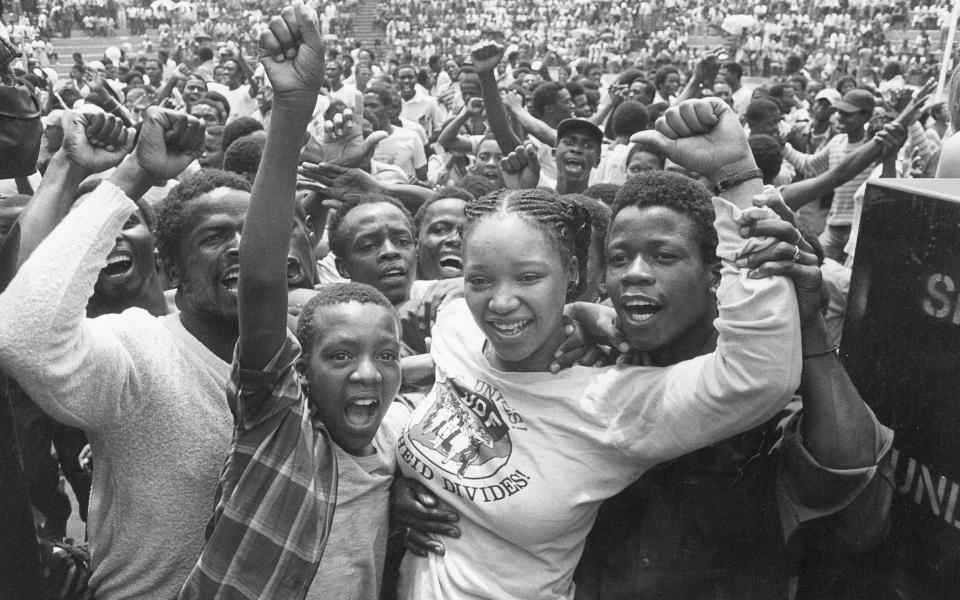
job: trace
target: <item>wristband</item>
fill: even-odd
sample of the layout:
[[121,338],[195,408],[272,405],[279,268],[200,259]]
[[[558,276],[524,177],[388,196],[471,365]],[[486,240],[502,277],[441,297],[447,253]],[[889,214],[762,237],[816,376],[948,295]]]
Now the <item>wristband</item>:
[[758,168],[753,168],[722,179],[717,182],[714,188],[714,194],[719,195],[746,181],[756,178],[762,178],[762,171]]
[[833,346],[825,350],[802,355],[802,359],[814,358],[834,353],[839,349],[839,344],[834,344]]

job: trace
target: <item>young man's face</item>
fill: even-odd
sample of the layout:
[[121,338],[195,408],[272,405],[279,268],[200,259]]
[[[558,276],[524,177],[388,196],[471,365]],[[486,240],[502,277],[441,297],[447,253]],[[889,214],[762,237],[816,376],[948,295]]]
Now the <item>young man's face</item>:
[[711,327],[716,299],[709,291],[714,278],[709,265],[705,264],[698,246],[694,223],[689,216],[662,206],[635,207],[630,205],[619,212],[612,222],[606,250],[606,287],[622,328],[633,348],[643,351],[655,351],[696,338],[704,326]]
[[558,123],[562,120],[573,117],[574,104],[569,92],[565,89],[561,89],[557,94],[552,108],[557,122]]
[[144,66],[146,76],[150,79],[151,85],[157,86],[160,84],[162,76],[162,68],[158,61],[150,60]]
[[342,276],[355,282],[368,284],[378,289],[395,305],[407,300],[416,274],[417,256],[413,234],[409,220],[399,208],[386,202],[377,202],[358,206],[349,212],[340,224],[346,241],[346,256],[337,258],[337,264]]
[[334,86],[339,85],[342,73],[342,69],[338,63],[331,61],[325,65],[325,74],[326,78],[331,85]]
[[214,321],[234,321],[237,316],[237,285],[239,277],[239,251],[240,235],[250,200],[250,193],[222,186],[185,203],[183,219],[186,224],[174,264],[168,260],[163,265],[172,285],[177,288],[178,302],[183,312]]
[[558,172],[562,172],[567,180],[588,180],[591,171],[598,166],[600,158],[600,144],[595,138],[584,132],[572,131],[557,140],[556,155],[556,163]]
[[336,442],[347,452],[357,455],[369,455],[373,453],[372,441],[401,384],[399,326],[394,312],[380,305],[348,302],[322,308],[315,313],[318,334],[307,357],[298,365],[298,369],[308,382],[311,403],[317,408],[319,416]]
[[837,110],[837,131],[840,133],[849,133],[858,131],[863,129],[872,116],[872,114],[865,111],[846,112],[848,111]]
[[475,166],[475,172],[494,183],[501,188],[501,176],[499,164],[502,157],[502,153],[496,141],[492,139],[482,140],[477,151],[477,162]]
[[205,134],[204,147],[204,153],[197,159],[201,167],[218,169],[222,168],[224,155],[224,151],[221,146],[222,138],[222,131],[212,132],[209,128]]
[[107,265],[101,270],[94,288],[94,295],[113,302],[132,300],[138,296],[143,288],[155,273],[154,248],[153,237],[139,210],[133,213],[124,225],[113,249],[107,257]]
[[241,84],[241,72],[239,67],[234,60],[226,60],[222,65],[224,77],[226,81],[226,85],[231,89],[236,89]]
[[372,112],[378,120],[377,129],[386,131],[389,124],[389,113],[390,107],[384,104],[381,100],[379,94],[373,93],[368,93],[363,95],[364,101],[364,109]]
[[592,111],[586,94],[579,94],[571,99],[574,105],[574,116],[586,118],[592,115]]
[[399,70],[397,74],[397,79],[401,96],[404,100],[409,100],[415,95],[416,91],[415,86],[417,82],[416,72],[412,68],[404,67]]
[[421,279],[432,280],[458,277],[462,275],[462,246],[459,233],[459,229],[465,221],[464,211],[465,201],[458,198],[443,198],[432,203],[425,212],[418,232],[419,274]]
[[224,124],[220,122],[220,116],[216,108],[207,104],[195,104],[190,107],[190,113],[191,115],[200,119],[208,126],[219,124]]

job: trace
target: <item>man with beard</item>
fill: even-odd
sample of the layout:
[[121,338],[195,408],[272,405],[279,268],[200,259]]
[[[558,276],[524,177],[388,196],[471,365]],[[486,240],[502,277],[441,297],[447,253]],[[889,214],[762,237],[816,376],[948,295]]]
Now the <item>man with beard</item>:
[[148,110],[136,150],[122,162],[115,173],[73,209],[22,266],[0,300],[0,368],[21,382],[31,398],[55,419],[87,431],[96,460],[89,523],[94,569],[90,584],[101,599],[132,597],[165,600],[175,595],[203,547],[203,533],[223,459],[229,447],[233,421],[224,396],[228,363],[237,338],[236,297],[238,238],[249,199],[248,184],[240,178],[217,172],[202,173],[173,189],[160,210],[157,243],[167,277],[174,285],[180,313],[157,318],[139,307],[89,320],[85,315],[87,302],[126,222],[137,208],[129,199],[141,196],[154,182],[177,176],[202,149],[203,124],[188,116],[152,107]]

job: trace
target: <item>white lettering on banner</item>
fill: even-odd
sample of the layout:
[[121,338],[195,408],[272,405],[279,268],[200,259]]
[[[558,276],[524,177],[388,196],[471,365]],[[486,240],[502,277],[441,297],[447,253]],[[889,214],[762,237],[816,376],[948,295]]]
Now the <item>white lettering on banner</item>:
[[949,319],[954,325],[960,325],[960,303],[956,283],[951,276],[940,273],[935,273],[928,278],[926,287],[927,297],[923,298],[922,307],[924,312],[930,316],[939,319]]
[[[893,448],[891,458],[891,464],[894,476],[895,488],[899,493],[912,498],[917,505],[928,510],[935,516],[942,519],[951,526],[960,529],[960,519],[955,519],[958,495],[960,487],[957,482],[952,482],[942,475],[935,479],[934,475],[929,467],[906,455],[902,455],[898,449]],[[908,459],[901,465],[901,456]]]

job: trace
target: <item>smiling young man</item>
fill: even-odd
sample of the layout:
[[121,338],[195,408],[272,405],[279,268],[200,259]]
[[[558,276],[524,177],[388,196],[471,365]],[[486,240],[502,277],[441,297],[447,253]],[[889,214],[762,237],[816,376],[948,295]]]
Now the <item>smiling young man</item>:
[[462,243],[460,237],[460,229],[465,221],[464,208],[467,202],[473,201],[473,196],[464,190],[453,188],[438,190],[436,198],[423,204],[414,217],[414,224],[417,235],[417,249],[419,257],[418,268],[418,279],[429,280],[447,279],[462,276]]
[[432,139],[439,133],[446,119],[445,110],[441,109],[436,99],[422,92],[417,89],[417,71],[412,65],[403,65],[398,68],[396,77],[402,102],[401,117],[420,124],[424,129],[428,137]]

